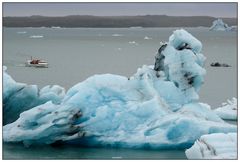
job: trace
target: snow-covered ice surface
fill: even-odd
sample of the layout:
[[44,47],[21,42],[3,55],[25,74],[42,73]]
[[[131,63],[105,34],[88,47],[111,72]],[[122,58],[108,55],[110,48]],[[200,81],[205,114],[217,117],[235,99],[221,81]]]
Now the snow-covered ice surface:
[[224,23],[222,19],[216,19],[218,20],[214,20],[212,26],[210,28],[211,31],[237,31],[237,27],[236,26],[232,26],[230,27],[225,23]]
[[225,120],[237,120],[237,99],[233,97],[232,99],[227,101],[227,103],[222,103],[222,106],[215,109],[214,110],[217,115],[221,118]]
[[[220,132],[224,133],[237,131],[237,127],[226,123],[211,110],[209,105],[198,102],[198,92],[203,82],[203,77],[206,71],[203,67],[205,58],[201,53],[202,45],[200,41],[184,30],[177,30],[170,36],[169,41],[162,53],[164,57],[162,68],[161,70],[155,71],[152,66],[144,66],[138,69],[136,74],[129,78],[122,76],[109,74],[95,75],[76,85],[69,89],[63,100],[59,105],[49,102],[35,107],[20,114],[20,118],[16,121],[3,127],[3,140],[6,142],[22,142],[27,145],[34,144],[48,144],[58,142],[91,146],[107,146],[120,147],[143,148],[189,148],[200,135]],[[187,48],[181,48],[187,45]]]
[[215,134],[204,135],[200,137],[201,138],[197,140],[192,147],[186,150],[185,152],[188,159],[237,159],[237,133],[226,133],[228,134],[220,133],[213,133]]
[[3,70],[3,118],[4,124],[7,124],[12,122],[16,120],[22,112],[38,105],[40,105],[47,102],[47,101],[51,101],[55,104],[60,104],[62,99],[65,95],[65,89],[57,85],[50,86],[46,86],[41,89],[40,89],[35,85],[27,85],[23,83],[19,83],[14,80],[11,76],[7,74],[6,70],[8,69],[4,65]]

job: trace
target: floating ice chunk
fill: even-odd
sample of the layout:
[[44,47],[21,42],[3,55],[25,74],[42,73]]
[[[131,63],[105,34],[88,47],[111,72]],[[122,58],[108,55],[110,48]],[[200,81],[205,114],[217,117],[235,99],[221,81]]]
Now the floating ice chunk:
[[142,29],[144,27],[138,26],[133,26],[128,28],[132,29]]
[[43,87],[40,91],[36,85],[29,85],[21,83],[19,83],[13,80],[11,76],[6,73],[7,68],[5,65],[3,68],[3,118],[4,124],[10,123],[14,121],[18,118],[20,113],[31,108],[44,103],[48,101],[51,101],[56,104],[60,104],[62,99],[65,95],[65,89],[61,87],[56,85],[52,86],[49,86]]
[[136,44],[136,42],[134,41],[129,41],[129,44]]
[[191,148],[186,150],[186,152],[185,152],[188,159],[237,159],[237,133],[226,133],[228,134],[220,133],[214,133],[216,134],[205,135],[201,136],[199,140],[197,140]]
[[26,34],[28,32],[24,31],[21,31],[17,32],[17,34]]
[[217,115],[221,118],[225,120],[237,120],[237,100],[236,98],[232,98],[232,99],[227,101],[227,103],[223,103],[222,106],[215,109],[214,110]]
[[30,36],[30,38],[43,38],[43,36],[41,35],[34,35]]
[[127,43],[132,44],[138,45],[138,43],[134,41],[130,41]]
[[231,26],[230,28],[229,26],[229,31],[237,31],[238,29],[238,27],[236,26]]
[[53,26],[50,28],[55,29],[61,29],[61,27],[59,26]]
[[144,39],[146,40],[153,39],[147,36],[145,36]]
[[112,36],[117,37],[124,36],[121,34],[112,34]]

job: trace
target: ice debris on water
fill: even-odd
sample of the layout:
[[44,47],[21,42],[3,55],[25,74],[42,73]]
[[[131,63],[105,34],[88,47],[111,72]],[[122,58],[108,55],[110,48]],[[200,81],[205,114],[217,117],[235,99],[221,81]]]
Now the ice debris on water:
[[202,43],[186,31],[182,29],[176,31],[170,36],[169,40],[160,51],[157,55],[163,55],[161,60],[156,59],[156,66],[147,66],[145,65],[137,70],[136,74],[129,78],[122,76],[109,74],[95,75],[81,82],[70,88],[60,104],[48,102],[21,113],[19,119],[14,122],[3,127],[3,140],[6,142],[22,142],[27,145],[36,144],[66,143],[75,145],[98,146],[126,147],[135,148],[188,148],[203,134],[237,132],[237,127],[225,122],[212,111],[209,105],[198,102],[198,92],[203,82],[203,77],[206,71],[203,67],[205,58],[201,53]]
[[43,38],[45,36],[39,35],[34,35],[30,36],[30,38]]
[[153,39],[147,36],[144,37],[145,40],[148,40]]
[[201,138],[197,140],[192,147],[186,150],[185,152],[188,159],[233,159],[237,159],[237,133],[213,133],[215,134],[204,135],[200,137]]
[[238,111],[237,104],[237,100],[234,96],[231,100],[227,100],[227,103],[223,103],[222,106],[215,109],[214,110],[215,113],[221,118],[225,120],[237,120],[237,109]]

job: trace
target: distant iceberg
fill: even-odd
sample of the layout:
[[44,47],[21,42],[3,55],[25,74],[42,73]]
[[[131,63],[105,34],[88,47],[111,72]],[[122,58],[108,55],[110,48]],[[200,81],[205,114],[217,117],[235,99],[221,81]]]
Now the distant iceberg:
[[228,134],[220,133],[214,133],[216,134],[205,135],[201,136],[199,140],[197,140],[191,148],[186,150],[186,152],[185,152],[188,159],[233,159],[237,159],[237,133],[226,133]]
[[214,110],[215,113],[220,117],[225,120],[237,120],[237,100],[236,98],[232,98],[232,99],[227,101],[227,103],[223,103],[222,106],[215,109]]
[[225,23],[224,23],[222,19],[218,19],[214,21],[213,22],[213,23],[211,27],[210,26],[210,31],[236,31],[237,29],[237,27],[235,26],[230,27]]
[[203,77],[206,73],[203,67],[205,58],[201,53],[202,43],[186,31],[182,29],[173,32],[169,39],[168,43],[161,46],[156,57],[156,62],[154,67],[145,65],[137,70],[136,74],[129,78],[122,76],[109,74],[95,75],[81,82],[70,88],[59,105],[50,101],[21,113],[19,118],[14,122],[3,127],[3,138],[4,142],[22,142],[26,145],[39,144],[65,143],[70,144],[90,146],[106,146],[119,147],[165,149],[166,148],[189,148],[199,138],[204,134],[236,132],[238,127],[225,122],[211,110],[209,105],[198,102],[198,92],[203,82]]

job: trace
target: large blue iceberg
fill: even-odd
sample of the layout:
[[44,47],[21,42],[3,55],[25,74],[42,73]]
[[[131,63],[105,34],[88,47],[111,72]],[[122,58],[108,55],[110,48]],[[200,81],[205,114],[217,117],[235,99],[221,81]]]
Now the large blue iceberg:
[[120,147],[143,148],[189,148],[201,135],[222,132],[224,133],[237,131],[237,127],[226,123],[212,111],[209,105],[198,102],[198,92],[203,82],[203,77],[207,71],[203,68],[205,57],[201,53],[202,45],[203,44],[186,31],[182,29],[173,32],[167,43],[161,46],[156,57],[156,62],[154,67],[145,65],[137,70],[136,74],[129,78],[122,76],[109,74],[99,75],[95,75],[76,85],[69,89],[60,104],[49,101],[44,104],[35,107],[20,114],[20,117],[14,122],[3,127],[3,140],[6,142],[22,142],[26,145],[37,144],[45,144],[62,143],[91,146],[105,146]]
[[51,101],[55,104],[60,104],[65,95],[65,89],[57,85],[50,86],[46,86],[41,89],[40,89],[35,85],[29,85],[21,83],[16,82],[6,71],[7,67],[4,66],[3,69],[3,118],[4,124],[7,124],[12,122],[19,118],[20,113],[33,107],[46,103],[47,101]]

